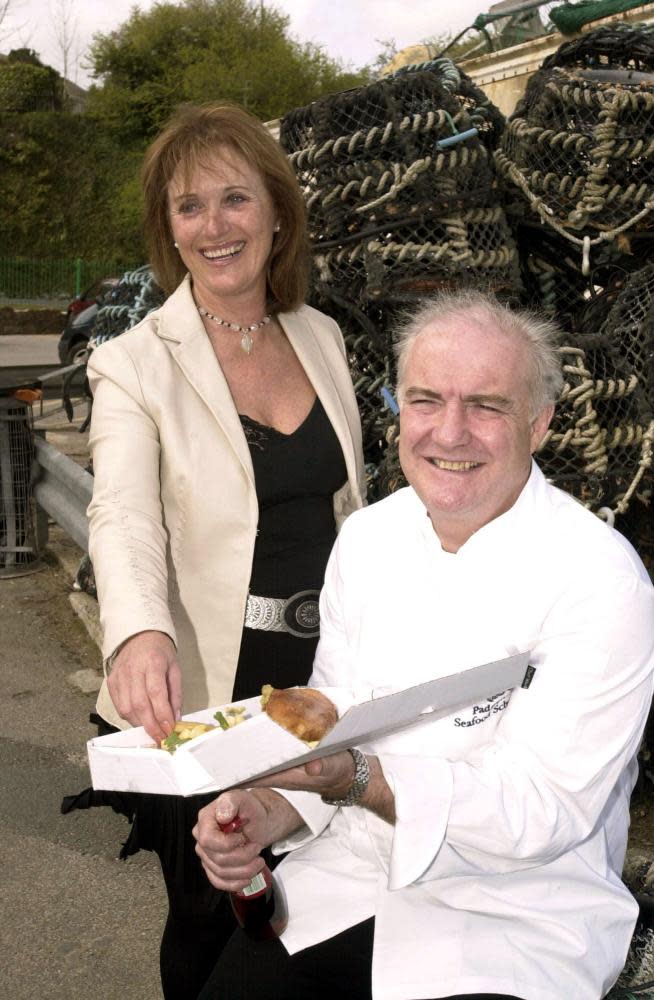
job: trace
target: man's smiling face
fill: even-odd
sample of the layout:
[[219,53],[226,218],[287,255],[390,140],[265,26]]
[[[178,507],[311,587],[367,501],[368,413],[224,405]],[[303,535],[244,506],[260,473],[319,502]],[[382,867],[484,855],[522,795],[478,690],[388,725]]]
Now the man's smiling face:
[[529,477],[532,453],[541,441],[551,418],[552,408],[548,406],[534,417],[530,412],[530,361],[528,347],[518,338],[495,329],[470,312],[426,326],[409,348],[401,391],[400,433],[400,460],[404,474],[425,505],[444,549],[455,552],[478,529],[512,507]]

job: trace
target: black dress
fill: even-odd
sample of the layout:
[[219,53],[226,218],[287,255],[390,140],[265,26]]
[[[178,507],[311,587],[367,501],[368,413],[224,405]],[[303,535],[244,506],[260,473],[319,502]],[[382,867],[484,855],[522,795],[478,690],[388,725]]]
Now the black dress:
[[[319,591],[322,586],[326,563],[335,539],[333,495],[346,481],[347,475],[340,445],[317,397],[310,412],[296,432],[286,435],[244,416],[241,420],[252,457],[259,510],[259,518],[249,593],[259,596],[286,598],[306,590]],[[234,700],[259,695],[263,683],[281,687],[306,684],[311,672],[317,639],[296,637],[284,632],[270,632],[246,628],[243,633],[233,693]]]
[[[318,397],[306,418],[292,434],[285,434],[241,415],[241,421],[253,462],[259,514],[249,593],[257,596],[287,598],[301,591],[321,589],[327,560],[336,535],[332,495],[345,484],[347,474],[341,447]],[[227,897],[210,885],[197,858],[192,830],[200,808],[215,798],[215,794],[187,797],[126,793],[95,792],[91,789],[63,800],[62,812],[107,804],[133,821],[130,834],[121,852],[122,859],[142,849],[155,851],[159,856],[169,898],[169,913],[161,945],[161,971],[165,1000],[194,1000],[212,970],[235,925]],[[234,701],[258,695],[266,682],[278,688],[307,684],[318,639],[244,627],[232,697]],[[98,718],[100,734],[110,732],[112,728]]]

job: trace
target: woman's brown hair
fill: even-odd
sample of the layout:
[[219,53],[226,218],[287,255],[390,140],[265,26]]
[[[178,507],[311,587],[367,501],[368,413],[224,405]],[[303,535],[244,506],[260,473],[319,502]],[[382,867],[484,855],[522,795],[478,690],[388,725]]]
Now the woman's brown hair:
[[280,227],[274,237],[267,273],[268,305],[274,311],[288,311],[300,305],[306,297],[310,259],[307,240],[305,204],[293,170],[277,141],[259,120],[239,106],[228,103],[213,103],[205,105],[185,105],[180,107],[146,151],[142,171],[144,199],[144,230],[150,256],[150,263],[159,284],[169,294],[176,288],[186,273],[186,268],[174,247],[168,208],[168,185],[178,169],[188,179],[196,167],[210,165],[222,145],[232,150],[258,171],[273,202]]

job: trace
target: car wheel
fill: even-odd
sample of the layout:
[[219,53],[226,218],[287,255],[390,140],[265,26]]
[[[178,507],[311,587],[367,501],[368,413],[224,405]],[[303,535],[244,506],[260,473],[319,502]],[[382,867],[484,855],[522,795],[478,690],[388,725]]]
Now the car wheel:
[[86,361],[88,354],[88,341],[81,339],[73,342],[67,349],[65,357],[65,364],[68,365],[77,364]]

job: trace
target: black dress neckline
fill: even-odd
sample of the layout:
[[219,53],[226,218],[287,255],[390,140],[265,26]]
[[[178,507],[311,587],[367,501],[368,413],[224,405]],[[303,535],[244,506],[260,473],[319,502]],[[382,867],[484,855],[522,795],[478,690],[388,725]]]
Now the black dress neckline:
[[242,424],[245,423],[252,425],[265,431],[271,432],[283,438],[289,439],[300,432],[310,420],[319,402],[319,398],[316,393],[311,407],[307,414],[298,426],[291,432],[287,433],[280,430],[271,425],[265,424],[246,414],[238,414]]

